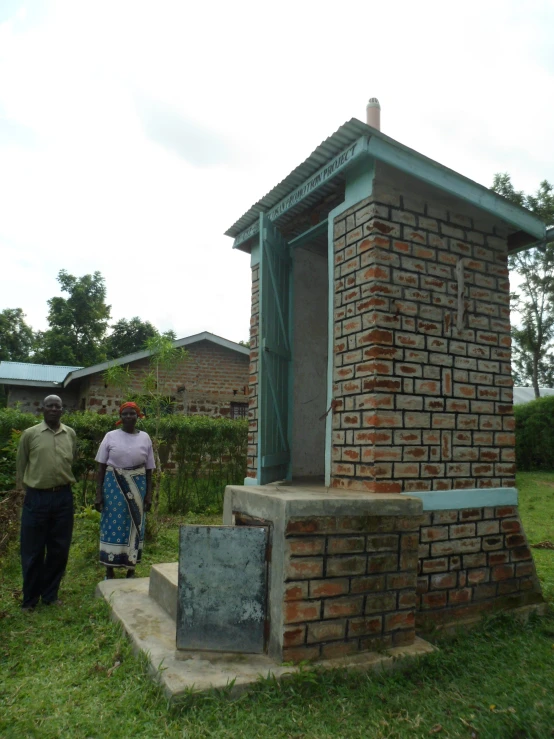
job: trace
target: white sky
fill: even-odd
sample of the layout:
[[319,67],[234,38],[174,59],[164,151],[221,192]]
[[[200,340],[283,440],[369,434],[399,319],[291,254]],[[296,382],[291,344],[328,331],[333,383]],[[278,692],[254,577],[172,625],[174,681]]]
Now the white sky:
[[46,329],[47,299],[59,293],[56,275],[63,268],[78,276],[98,270],[105,276],[113,320],[137,315],[164,330],[173,328],[179,337],[206,330],[236,341],[248,338],[250,306],[249,256],[232,250],[232,240],[222,234],[255,202],[297,166],[325,138],[353,116],[364,120],[368,96],[380,98],[384,133],[489,187],[495,172],[509,171],[517,189],[535,190],[542,179],[554,180],[554,0],[467,0],[463,3],[403,0],[393,2],[301,0],[275,2],[162,0],[0,0],[0,309],[22,307],[34,329]]

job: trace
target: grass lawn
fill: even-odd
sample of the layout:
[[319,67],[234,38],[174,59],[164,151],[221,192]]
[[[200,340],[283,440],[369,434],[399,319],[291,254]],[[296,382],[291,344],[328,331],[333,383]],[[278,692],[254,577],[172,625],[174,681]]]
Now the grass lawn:
[[[96,542],[86,519],[77,523],[68,572],[63,585],[64,608],[39,608],[33,614],[23,615],[19,609],[20,572],[16,546],[0,565],[0,738],[124,739],[138,737],[226,737],[357,738],[472,737],[496,739],[518,739],[554,737],[554,617],[534,618],[524,627],[505,615],[485,622],[479,628],[447,640],[437,639],[440,651],[419,661],[406,672],[388,675],[333,673],[317,674],[310,669],[286,682],[260,681],[252,692],[231,703],[224,695],[191,696],[178,707],[169,707],[158,688],[146,677],[144,660],[133,655],[121,629],[110,621],[106,604],[94,598],[94,589],[104,572],[95,562]],[[531,544],[554,539],[554,473],[523,473],[518,476],[522,520]],[[149,544],[138,575],[147,575],[150,564],[177,558],[177,519],[166,521],[155,544]],[[554,550],[533,549],[544,592],[551,601],[554,596]],[[217,520],[196,518],[193,522],[206,523]]]

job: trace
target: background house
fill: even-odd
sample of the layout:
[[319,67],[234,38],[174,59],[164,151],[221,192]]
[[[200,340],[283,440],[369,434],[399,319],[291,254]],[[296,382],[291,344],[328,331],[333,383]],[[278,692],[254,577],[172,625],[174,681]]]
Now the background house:
[[44,398],[51,393],[61,396],[66,407],[71,408],[77,407],[77,386],[70,388],[64,388],[64,380],[71,371],[81,369],[80,367],[60,366],[15,362],[0,361],[0,384],[3,388],[8,407],[18,407],[25,412],[36,412],[40,407]]
[[[249,348],[207,332],[194,335],[177,340],[172,345],[187,349],[187,357],[163,377],[165,390],[173,401],[175,412],[237,418],[246,417],[248,406]],[[104,373],[109,366],[128,366],[133,372],[133,392],[141,392],[141,382],[150,369],[150,351],[141,351],[86,368],[38,365],[26,363],[0,362],[0,385],[4,385],[8,407],[19,406],[23,411],[36,412],[45,396],[53,392],[61,397],[65,407],[72,410],[89,410],[101,413],[114,413],[123,399],[119,390],[106,385]]]

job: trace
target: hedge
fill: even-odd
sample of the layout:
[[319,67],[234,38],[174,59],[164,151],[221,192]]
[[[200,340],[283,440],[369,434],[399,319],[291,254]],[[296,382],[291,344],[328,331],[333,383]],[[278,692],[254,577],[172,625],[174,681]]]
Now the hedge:
[[554,470],[554,396],[548,396],[514,407],[516,426],[516,461],[518,470],[524,471],[543,470]]
[[[161,489],[163,494],[162,505],[167,512],[198,512],[221,509],[224,489],[227,484],[242,484],[246,471],[247,421],[196,416],[184,416],[176,414],[163,416],[157,423],[155,418],[146,418],[139,421],[139,427],[156,439],[161,462]],[[95,488],[93,478],[94,460],[100,441],[107,432],[115,428],[115,417],[85,411],[65,414],[61,420],[76,431],[78,442],[78,454],[74,469],[78,482],[76,488],[77,502],[84,506],[92,502]],[[11,409],[0,409],[0,491],[13,488],[15,481],[15,455],[19,436],[22,431],[40,421],[41,417]]]

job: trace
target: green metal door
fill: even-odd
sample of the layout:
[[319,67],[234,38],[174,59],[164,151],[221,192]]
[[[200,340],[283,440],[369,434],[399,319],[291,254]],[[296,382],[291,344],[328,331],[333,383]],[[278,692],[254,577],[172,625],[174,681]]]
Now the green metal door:
[[288,243],[264,213],[260,215],[260,323],[259,398],[258,475],[258,484],[265,484],[290,477],[290,433],[289,400],[291,362],[290,313],[289,309],[291,264]]

